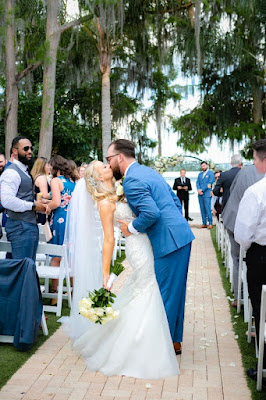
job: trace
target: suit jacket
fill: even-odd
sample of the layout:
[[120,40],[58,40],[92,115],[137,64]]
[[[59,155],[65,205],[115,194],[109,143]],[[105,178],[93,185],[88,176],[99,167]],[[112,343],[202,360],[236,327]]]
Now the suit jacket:
[[197,190],[201,189],[203,191],[203,195],[201,196],[207,197],[211,197],[212,185],[214,183],[215,179],[213,171],[212,171],[208,169],[204,177],[203,176],[203,171],[200,173],[199,173],[196,184]]
[[[214,195],[218,197],[223,197],[222,202],[222,208],[223,210],[228,200],[230,193],[230,188],[233,181],[236,175],[239,173],[240,169],[239,167],[234,167],[229,170],[221,173],[220,177],[219,177],[213,190]],[[221,189],[222,187],[223,191],[221,193]]]
[[162,176],[152,169],[137,163],[131,165],[123,182],[124,191],[129,205],[137,218],[133,221],[133,227],[138,231],[142,233],[147,233],[151,242],[155,259],[163,257],[184,246],[191,242],[195,238],[186,220],[182,214],[182,208],[179,199],[173,192]]
[[[183,179],[185,179],[185,183],[182,183],[181,177],[177,177],[179,178],[176,178],[172,189],[177,191],[177,196],[181,199],[188,199],[189,197],[189,191],[192,190],[190,179],[186,177]],[[178,186],[184,187],[187,186],[188,188],[187,190],[183,189],[178,189]]]
[[40,290],[39,281],[34,261],[28,258],[20,260],[12,260],[6,259],[0,260],[0,307],[2,311],[0,315],[0,334],[9,335],[14,335],[14,346],[23,351],[30,349],[34,343],[38,335],[42,314],[42,298]]
[[239,204],[243,196],[246,189],[264,177],[264,174],[259,174],[255,166],[253,165],[248,165],[241,169],[235,178],[230,188],[230,195],[225,207],[222,213],[222,217],[225,228],[231,230],[229,231],[234,232],[235,222],[238,210]]

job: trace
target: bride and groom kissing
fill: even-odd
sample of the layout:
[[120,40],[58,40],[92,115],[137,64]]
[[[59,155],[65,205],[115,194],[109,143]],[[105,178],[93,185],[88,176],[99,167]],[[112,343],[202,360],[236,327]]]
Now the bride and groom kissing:
[[[136,162],[134,144],[127,139],[118,139],[109,146],[106,159],[108,164],[95,160],[87,168],[83,179],[79,181],[74,191],[68,212],[65,241],[69,252],[69,260],[74,276],[73,304],[70,317],[61,319],[65,331],[73,340],[73,347],[84,359],[89,370],[99,371],[106,375],[123,375],[139,378],[157,379],[178,374],[179,370],[176,355],[181,353],[187,275],[192,241],[194,237],[187,222],[183,216],[180,202],[164,179],[157,172]],[[107,288],[114,241],[114,224],[119,226],[126,239],[126,256],[133,271],[118,296],[114,305],[120,310],[119,318],[105,325],[93,324],[78,314],[78,302],[87,292],[98,288],[102,285]],[[117,201],[112,177],[119,179],[124,175],[123,186],[126,201]]]

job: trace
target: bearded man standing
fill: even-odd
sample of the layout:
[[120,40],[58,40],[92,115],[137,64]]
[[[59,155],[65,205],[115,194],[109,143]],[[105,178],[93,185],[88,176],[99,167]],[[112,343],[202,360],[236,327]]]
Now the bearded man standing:
[[7,239],[11,242],[13,259],[21,259],[28,257],[35,261],[39,237],[39,232],[36,219],[36,211],[45,213],[47,207],[39,201],[34,201],[33,188],[33,181],[29,171],[33,164],[33,148],[31,142],[25,137],[19,136],[13,139],[11,149],[14,155],[14,161],[3,173],[0,180],[1,188],[1,202],[7,213],[7,220],[5,228],[6,229]]

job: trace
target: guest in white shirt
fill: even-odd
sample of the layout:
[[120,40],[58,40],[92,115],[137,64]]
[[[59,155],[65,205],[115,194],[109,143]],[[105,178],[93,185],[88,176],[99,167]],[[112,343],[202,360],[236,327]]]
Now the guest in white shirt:
[[[266,284],[266,176],[260,180],[246,190],[240,203],[236,220],[234,232],[235,239],[247,252],[246,260],[247,268],[247,281],[249,294],[253,309],[255,320],[256,335],[259,336],[260,315],[261,295],[262,286]],[[258,173],[266,174],[266,139],[262,139],[254,143],[253,147],[254,153],[254,163],[257,169]],[[257,373],[255,369],[248,369],[247,375],[256,381]],[[266,347],[265,345],[264,352],[263,368],[266,368]]]
[[28,168],[31,168],[33,163],[33,148],[30,141],[26,137],[18,136],[12,140],[12,150],[14,157],[13,163],[2,173],[0,182],[1,186],[1,202],[7,213],[7,220],[5,228],[7,235],[7,239],[11,242],[13,259],[22,259],[26,257],[32,258],[35,261],[39,235],[36,218],[36,211],[45,213],[47,206],[38,201],[34,201],[33,192],[33,181]]

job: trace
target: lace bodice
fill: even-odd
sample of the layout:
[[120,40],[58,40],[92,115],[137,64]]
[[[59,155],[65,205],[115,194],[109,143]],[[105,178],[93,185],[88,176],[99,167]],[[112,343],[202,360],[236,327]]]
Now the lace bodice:
[[[132,298],[138,295],[144,291],[150,290],[153,285],[157,284],[156,281],[154,271],[154,259],[152,247],[148,236],[144,233],[137,234],[139,235],[133,234],[126,238],[126,257],[133,271],[126,284],[126,289],[131,297]],[[136,217],[131,210],[127,203],[117,202],[116,205],[116,209],[114,215],[114,223],[118,228],[120,223],[116,222],[120,219],[129,222],[133,221]]]
[[116,209],[114,215],[114,225],[117,227],[119,227],[119,225],[117,221],[120,219],[130,222],[135,218],[135,216],[131,210],[127,202],[117,202],[116,205]]

